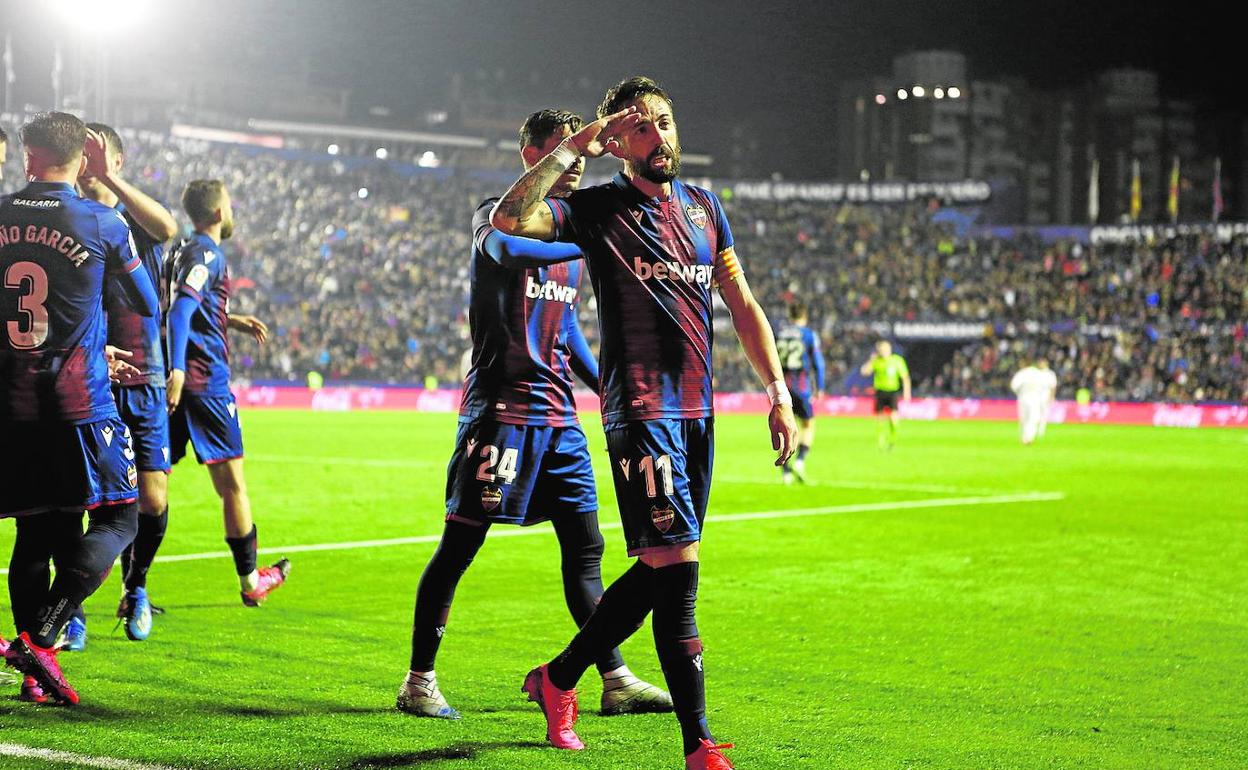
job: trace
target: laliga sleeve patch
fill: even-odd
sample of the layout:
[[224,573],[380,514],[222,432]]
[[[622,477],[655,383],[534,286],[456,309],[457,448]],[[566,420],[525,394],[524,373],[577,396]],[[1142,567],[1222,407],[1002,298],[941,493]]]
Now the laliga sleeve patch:
[[193,266],[183,284],[197,292],[201,292],[209,277],[209,271],[207,266],[201,264]]

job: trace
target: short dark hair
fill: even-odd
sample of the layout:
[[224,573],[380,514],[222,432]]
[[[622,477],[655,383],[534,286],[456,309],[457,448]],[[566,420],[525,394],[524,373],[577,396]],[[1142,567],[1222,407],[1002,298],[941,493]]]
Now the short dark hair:
[[224,181],[217,179],[197,179],[188,183],[182,194],[181,201],[183,208],[194,223],[198,224],[209,221],[220,206],[225,192]]
[[66,165],[81,157],[87,136],[85,123],[73,115],[61,112],[44,112],[36,115],[19,130],[19,137],[24,147],[42,150],[48,153],[51,161],[58,166]]
[[666,101],[669,107],[674,107],[674,103],[666,91],[653,79],[643,76],[635,76],[625,80],[608,90],[601,104],[597,109],[597,118],[602,118],[619,111],[627,104],[641,97],[649,95],[657,96]]
[[8,136],[6,132],[2,126],[0,126],[0,142],[8,142]]
[[564,126],[573,132],[579,130],[583,124],[581,116],[569,111],[547,108],[534,113],[529,116],[519,130],[519,142],[521,150],[530,146],[541,146]]
[[800,302],[795,302],[788,306],[788,318],[793,321],[807,316],[807,309],[804,303]]
[[104,136],[109,148],[120,154],[124,154],[124,145],[122,139],[115,129],[105,124],[97,122],[86,123],[87,128]]

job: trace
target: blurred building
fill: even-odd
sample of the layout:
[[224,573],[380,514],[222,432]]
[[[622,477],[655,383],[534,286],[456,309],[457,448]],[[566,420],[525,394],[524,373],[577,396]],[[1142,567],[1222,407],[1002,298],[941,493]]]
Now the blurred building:
[[1130,221],[1133,171],[1138,163],[1140,180],[1139,222],[1168,220],[1167,200],[1173,158],[1180,158],[1180,221],[1207,221],[1212,216],[1214,158],[1222,158],[1222,193],[1228,205],[1222,216],[1245,215],[1233,207],[1247,130],[1242,120],[1200,115],[1195,104],[1163,98],[1156,74],[1128,68],[1105,71],[1081,87],[1046,91],[1017,79],[975,80],[964,55],[950,51],[919,51],[894,58],[892,73],[843,83],[838,97],[837,172],[842,179],[897,179],[921,181],[988,180],[997,195],[1009,198],[993,207],[1017,223],[1116,223]]

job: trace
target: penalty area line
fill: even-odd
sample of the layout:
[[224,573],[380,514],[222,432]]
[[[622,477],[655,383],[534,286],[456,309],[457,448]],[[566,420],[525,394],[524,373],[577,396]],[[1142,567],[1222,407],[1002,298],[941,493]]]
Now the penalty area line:
[[[828,516],[867,512],[879,512],[992,505],[1004,505],[1037,502],[1057,501],[1066,498],[1062,492],[1026,492],[1022,493],[981,496],[969,496],[840,505],[795,509],[786,509],[714,515],[707,515],[707,521],[717,523]],[[394,538],[258,548],[258,553],[287,555],[297,553],[347,550],[437,543],[442,538],[440,534]],[[499,527],[491,527],[490,538],[522,537],[553,534],[553,527]],[[226,551],[162,555],[155,558],[156,563],[169,563],[230,558],[231,554]],[[623,528],[619,522],[604,522],[599,524],[601,530],[617,530]],[[7,569],[0,569],[0,574],[7,574]]]
[[51,763],[78,765],[109,770],[178,770],[174,766],[146,763],[123,759],[79,754],[65,751],[32,747],[17,744],[0,742],[0,756],[31,759]]

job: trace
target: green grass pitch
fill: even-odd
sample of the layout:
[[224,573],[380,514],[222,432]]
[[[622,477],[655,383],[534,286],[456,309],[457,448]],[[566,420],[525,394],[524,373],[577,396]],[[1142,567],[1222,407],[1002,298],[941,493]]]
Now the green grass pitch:
[[[706,645],[709,722],[739,768],[1245,768],[1248,756],[1248,431],[1052,425],[1046,442],[1023,448],[1009,423],[905,423],[895,452],[879,453],[870,421],[824,418],[808,468],[815,485],[782,487],[771,464],[764,418],[732,415],[718,420],[716,479],[704,547],[698,622]],[[556,653],[575,630],[561,599],[556,542],[551,534],[491,538],[461,584],[438,665],[441,687],[465,718],[455,723],[411,718],[392,709],[406,667],[414,590],[433,543],[296,551],[290,583],[260,610],[242,608],[222,536],[218,505],[204,470],[184,462],[171,479],[171,521],[164,556],[217,552],[221,556],[156,564],[148,589],[167,610],[147,643],[130,643],[112,625],[119,588],[116,574],[88,603],[90,642],[86,653],[62,655],[63,667],[83,697],[76,709],[21,704],[11,684],[0,698],[0,743],[186,768],[494,768],[683,768],[675,722],[671,716],[597,717],[598,682],[592,671],[582,682],[580,733],[590,748],[577,754],[546,748],[541,714],[518,691],[526,670]],[[445,463],[455,434],[451,414],[251,412],[245,414],[248,478],[263,549],[435,535],[441,528]],[[608,581],[627,567],[600,428],[585,416],[600,486]],[[661,682],[647,626],[623,648],[628,662],[642,677]],[[0,754],[0,768],[58,768],[78,765]],[[0,548],[9,552],[13,524],[2,522]]]

